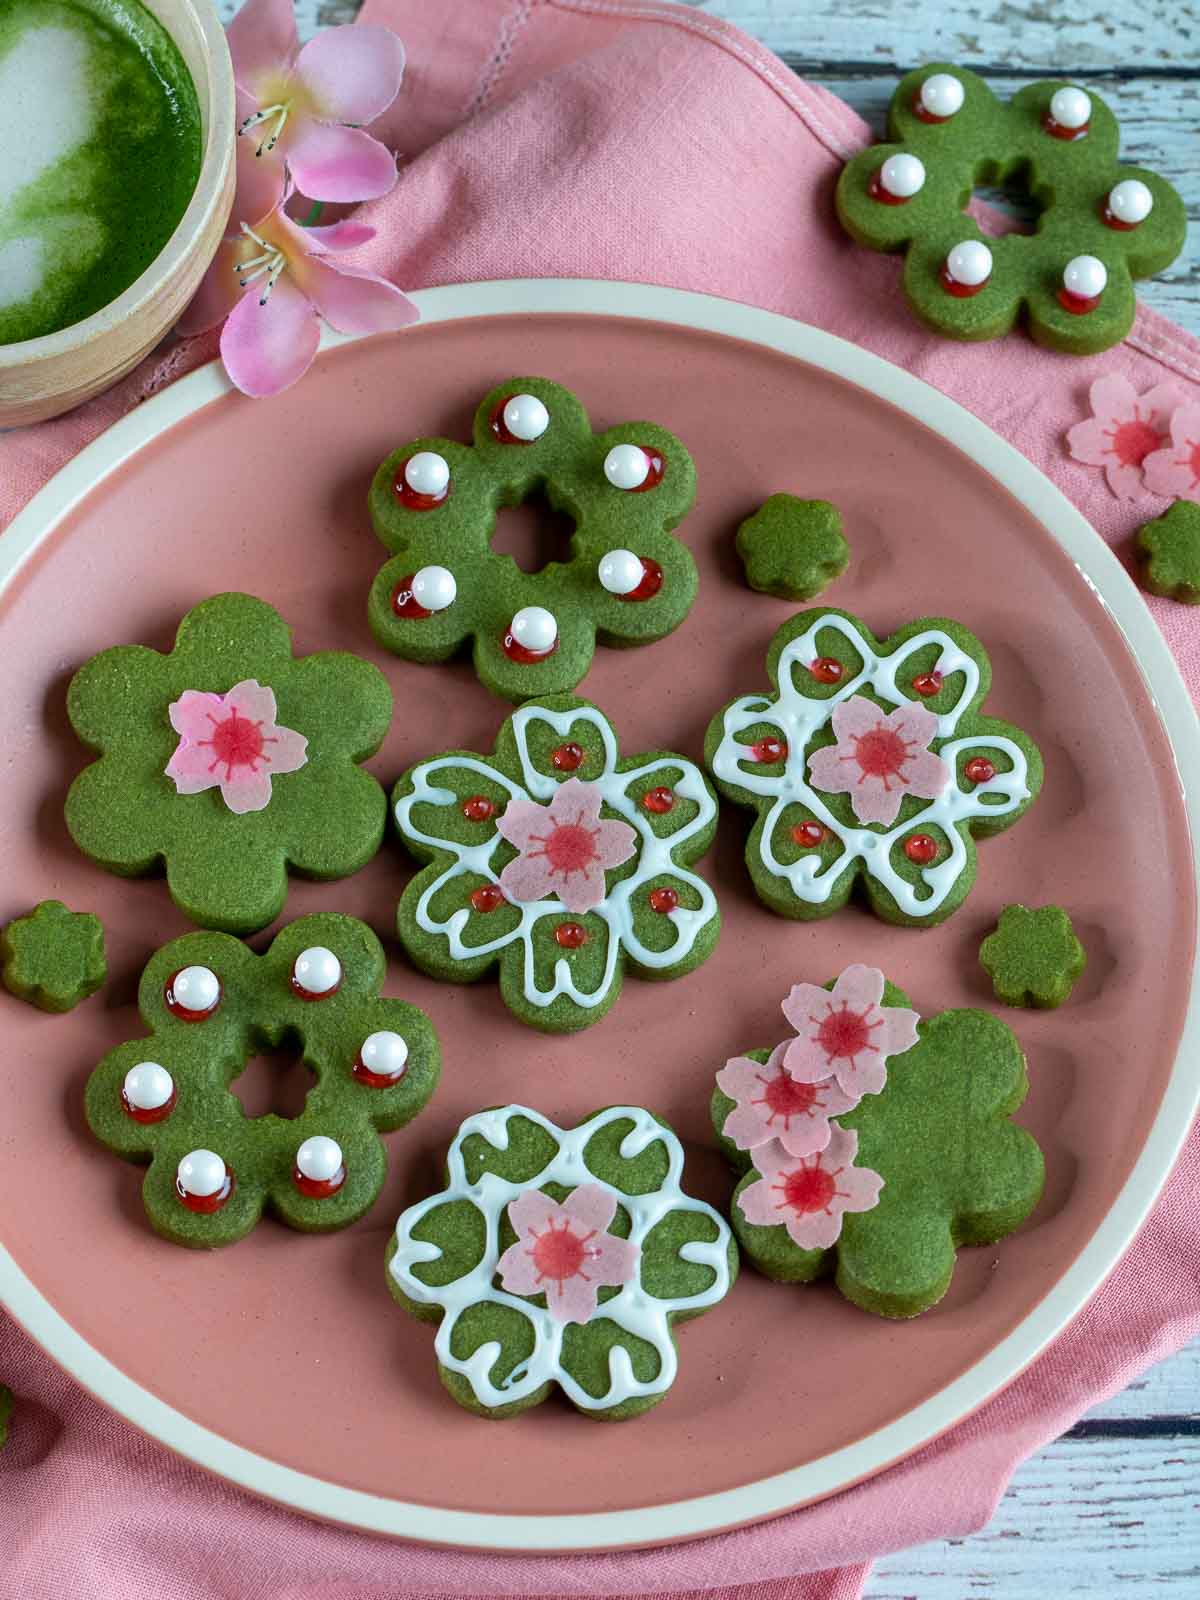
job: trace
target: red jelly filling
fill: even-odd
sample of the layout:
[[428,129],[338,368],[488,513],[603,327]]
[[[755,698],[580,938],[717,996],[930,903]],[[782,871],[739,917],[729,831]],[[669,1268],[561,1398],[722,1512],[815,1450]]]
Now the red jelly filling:
[[884,186],[878,170],[869,181],[867,191],[869,197],[879,202],[890,205],[904,205],[912,196],[895,195]]
[[919,695],[926,698],[934,696],[941,690],[943,682],[942,674],[935,670],[914,677],[912,681],[912,688]]
[[485,796],[478,795],[469,797],[462,802],[461,809],[463,816],[468,820],[474,822],[480,822],[488,820],[494,813],[495,807],[492,801]]
[[548,650],[538,652],[532,651],[522,646],[507,629],[502,639],[502,647],[507,657],[515,663],[525,665],[534,664],[549,659],[558,649],[559,641],[557,637]]
[[1100,304],[1101,296],[1085,296],[1074,294],[1063,286],[1058,289],[1057,296],[1059,302],[1065,310],[1074,315],[1084,315],[1092,311]]
[[504,902],[505,898],[503,892],[497,884],[484,884],[475,889],[470,896],[470,904],[477,913],[489,913],[499,908]]
[[398,501],[407,509],[421,511],[433,509],[443,504],[449,496],[450,490],[449,485],[441,495],[436,496],[421,493],[412,489],[405,476],[406,461],[400,463],[393,481],[393,491]]
[[568,742],[556,749],[551,756],[551,765],[559,772],[572,772],[577,770],[583,763],[585,759],[585,751],[578,743]]
[[953,296],[960,298],[967,298],[975,296],[983,290],[990,281],[990,276],[977,284],[964,284],[951,276],[947,267],[943,265],[940,272],[940,280],[944,289]]
[[1056,121],[1048,112],[1043,119],[1043,125],[1044,131],[1053,137],[1063,141],[1069,142],[1077,140],[1087,135],[1090,129],[1090,122],[1076,128],[1070,128]]
[[332,1179],[325,1180],[313,1179],[305,1176],[296,1165],[293,1169],[292,1180],[297,1190],[306,1197],[317,1199],[329,1198],[338,1192],[344,1186],[347,1174],[344,1163]]
[[835,658],[825,656],[817,658],[809,664],[809,671],[816,681],[828,685],[836,684],[842,679],[844,672],[842,664]]
[[788,750],[786,742],[782,739],[775,736],[767,736],[755,743],[751,748],[751,753],[755,761],[761,763],[775,763],[787,760]]
[[504,411],[509,402],[515,396],[509,395],[502,398],[492,413],[489,425],[494,438],[500,443],[508,445],[528,445],[537,441],[522,439],[513,434],[508,428],[504,420]]
[[177,1101],[177,1090],[173,1089],[170,1097],[163,1105],[156,1108],[141,1108],[133,1106],[122,1089],[120,1097],[123,1111],[134,1121],[140,1125],[152,1125],[160,1123],[168,1118],[175,1108]]
[[642,797],[641,803],[646,810],[654,814],[663,815],[672,811],[676,802],[676,797],[673,790],[666,786],[658,786],[647,791]]
[[814,820],[809,820],[795,826],[791,830],[792,839],[798,845],[805,848],[816,848],[823,844],[829,835],[827,830],[821,823]]
[[645,480],[635,488],[625,492],[636,493],[646,492],[656,487],[662,480],[665,473],[666,462],[662,455],[651,447],[639,446],[647,460],[649,469]]
[[964,774],[969,781],[976,784],[988,783],[996,774],[995,766],[990,760],[984,757],[974,757],[967,762],[964,769]]
[[[643,568],[643,576],[636,588],[619,598],[626,602],[646,601],[656,596],[662,588],[664,577],[661,565],[649,558],[641,558]],[[652,487],[648,480],[641,488]]]
[[555,938],[560,947],[567,949],[578,949],[588,942],[588,934],[586,929],[580,922],[569,921],[559,924],[555,929]]
[[396,616],[409,620],[426,620],[432,613],[418,603],[412,594],[413,573],[402,578],[392,591],[391,602],[393,611]]
[[660,914],[666,914],[678,907],[679,897],[677,891],[670,887],[660,887],[651,891],[648,898],[651,909]]
[[938,854],[938,844],[929,834],[915,834],[905,841],[903,848],[906,856],[913,864],[926,865],[932,862]]
[[174,1017],[185,1022],[201,1022],[214,1015],[220,1006],[223,994],[219,993],[218,998],[214,1005],[206,1010],[191,1010],[175,999],[173,985],[180,972],[176,972],[168,980],[164,988],[164,998],[167,1008]]
[[181,1183],[176,1178],[176,1192],[182,1204],[193,1213],[201,1215],[212,1215],[222,1209],[233,1193],[235,1182],[233,1171],[228,1169],[225,1181],[221,1189],[212,1195],[202,1196],[192,1194],[184,1189]]

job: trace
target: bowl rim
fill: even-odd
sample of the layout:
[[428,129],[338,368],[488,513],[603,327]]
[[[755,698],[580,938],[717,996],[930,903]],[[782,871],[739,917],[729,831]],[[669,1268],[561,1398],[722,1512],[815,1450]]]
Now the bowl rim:
[[[235,142],[235,85],[233,67],[225,32],[212,0],[181,0],[191,12],[204,43],[209,76],[206,95],[196,88],[209,124],[198,177],[188,204],[167,241],[134,281],[115,298],[85,318],[57,331],[0,346],[0,370],[32,367],[85,347],[137,314],[165,282],[186,263],[189,252],[222,201]],[[174,30],[159,16],[151,4],[148,8],[174,40]]]

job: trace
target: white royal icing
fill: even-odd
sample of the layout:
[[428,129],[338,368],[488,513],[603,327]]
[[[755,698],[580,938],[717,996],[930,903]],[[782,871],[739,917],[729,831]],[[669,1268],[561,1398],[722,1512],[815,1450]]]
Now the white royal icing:
[[[445,1313],[437,1330],[436,1349],[440,1365],[468,1379],[479,1403],[493,1409],[526,1399],[549,1381],[556,1381],[576,1405],[591,1410],[607,1410],[637,1396],[663,1393],[674,1380],[678,1361],[668,1322],[672,1313],[699,1311],[720,1301],[730,1288],[728,1225],[711,1206],[683,1194],[680,1184],[684,1155],[677,1137],[641,1107],[609,1107],[575,1129],[563,1130],[529,1107],[514,1105],[473,1115],[462,1124],[448,1152],[448,1187],[403,1212],[395,1228],[397,1248],[387,1270],[408,1299],[421,1305],[440,1305]],[[679,1247],[679,1259],[708,1266],[715,1275],[709,1289],[688,1298],[659,1298],[642,1288],[641,1271],[597,1309],[594,1320],[606,1319],[657,1350],[661,1367],[652,1380],[637,1380],[627,1351],[618,1344],[608,1352],[609,1388],[600,1398],[585,1391],[561,1364],[565,1328],[545,1309],[493,1285],[500,1254],[500,1223],[508,1205],[524,1192],[553,1183],[575,1188],[584,1183],[596,1184],[612,1193],[631,1218],[630,1241],[640,1247],[658,1223],[672,1211],[687,1210],[709,1217],[718,1228],[715,1242],[690,1241]],[[431,1210],[465,1198],[484,1216],[486,1232],[482,1258],[470,1272],[449,1284],[432,1287],[413,1275],[413,1266],[441,1259],[440,1246],[412,1238],[412,1230]],[[468,1358],[455,1357],[451,1349],[455,1325],[468,1307],[483,1302],[514,1308],[533,1325],[534,1351],[498,1386],[489,1376],[503,1350],[498,1341],[484,1343]],[[486,1171],[474,1185],[467,1179],[462,1152],[465,1141],[476,1133],[496,1150],[507,1150],[509,1120],[523,1116],[547,1132],[557,1143],[556,1155],[538,1174],[517,1184]],[[622,1159],[632,1160],[658,1140],[664,1145],[670,1166],[660,1189],[634,1196],[597,1177],[584,1163],[584,1150],[599,1129],[622,1119],[635,1123],[618,1146]]]
[[[414,916],[421,930],[445,937],[454,960],[473,959],[496,953],[519,939],[525,946],[523,994],[530,1004],[545,1008],[562,994],[586,1009],[602,1003],[616,974],[621,945],[638,965],[659,970],[686,959],[702,929],[717,912],[715,895],[704,880],[674,862],[673,851],[710,823],[717,809],[699,768],[682,758],[666,757],[629,771],[617,772],[617,740],[605,717],[593,706],[556,712],[530,705],[515,711],[512,721],[524,784],[518,784],[482,758],[452,755],[431,759],[412,770],[413,791],[396,802],[395,817],[404,836],[453,854],[454,859],[421,895]],[[528,724],[545,721],[560,737],[581,721],[594,726],[604,747],[604,770],[589,781],[600,790],[603,801],[639,832],[640,848],[633,872],[612,887],[594,912],[609,928],[604,980],[593,994],[581,990],[574,981],[570,962],[564,957],[556,961],[552,987],[539,989],[534,968],[533,933],[540,918],[566,916],[566,909],[558,897],[531,902],[511,902],[521,914],[520,924],[488,943],[466,945],[460,935],[473,914],[465,905],[440,922],[429,911],[434,898],[448,882],[469,873],[497,883],[500,876],[491,863],[502,836],[497,832],[478,845],[463,845],[424,832],[413,822],[413,808],[420,803],[448,806],[460,803],[455,793],[430,781],[444,768],[466,769],[494,782],[514,799],[548,802],[558,787],[558,779],[535,769],[528,751]],[[649,880],[667,873],[696,890],[702,902],[698,908],[678,907],[665,914],[676,930],[676,940],[663,951],[647,949],[634,931],[634,899]],[[658,772],[680,773],[671,783],[676,794],[696,802],[698,813],[686,824],[661,839],[654,832],[643,811],[626,791],[639,780]]]
[[[852,621],[827,613],[784,648],[779,661],[777,698],[747,695],[724,712],[724,735],[711,764],[718,780],[775,800],[763,818],[759,846],[761,863],[775,877],[784,879],[799,899],[814,906],[827,902],[845,873],[861,860],[865,871],[886,889],[906,916],[928,916],[940,909],[967,863],[967,848],[956,825],[971,817],[1007,815],[1029,799],[1027,760],[1019,745],[1003,735],[981,734],[944,743],[937,750],[953,774],[944,791],[914,816],[884,832],[842,824],[807,781],[807,753],[812,738],[829,722],[835,705],[868,688],[893,707],[913,703],[897,687],[897,676],[904,662],[932,643],[940,647],[935,669],[945,677],[962,671],[964,682],[955,707],[939,717],[935,740],[949,740],[979,687],[979,665],[942,630],[933,628],[912,637],[890,655],[878,655]],[[830,628],[842,634],[863,659],[863,668],[826,699],[807,698],[796,686],[795,671],[804,672],[817,656],[816,635]],[[818,855],[808,853],[789,865],[777,860],[772,841],[781,814],[789,804],[801,804],[840,840],[844,851],[824,868]],[[942,828],[951,849],[948,858],[920,871],[922,893],[891,864],[891,850],[904,835],[932,825]],[[783,774],[761,774],[741,764],[754,758],[736,734],[761,721],[778,727],[787,742],[788,756]],[[972,749],[1001,751],[1011,759],[1013,768],[965,791],[958,786],[957,764],[960,753]],[[1002,796],[1000,803],[985,804],[986,796]]]

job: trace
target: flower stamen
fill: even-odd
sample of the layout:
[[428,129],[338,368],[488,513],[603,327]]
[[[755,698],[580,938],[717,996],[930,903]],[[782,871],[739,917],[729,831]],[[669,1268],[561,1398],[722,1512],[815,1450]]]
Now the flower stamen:
[[284,101],[261,109],[244,120],[238,130],[239,137],[251,129],[271,120],[275,121],[274,131],[264,137],[260,142],[255,153],[257,158],[274,149],[282,133],[292,109],[291,101]]

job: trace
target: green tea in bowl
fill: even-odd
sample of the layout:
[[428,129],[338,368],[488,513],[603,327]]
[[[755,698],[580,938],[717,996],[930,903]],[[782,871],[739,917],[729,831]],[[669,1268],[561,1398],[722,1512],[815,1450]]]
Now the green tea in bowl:
[[119,296],[159,254],[187,207],[201,170],[201,113],[192,80],[174,41],[139,0],[4,0],[0,5],[0,346],[52,334],[91,315]]

